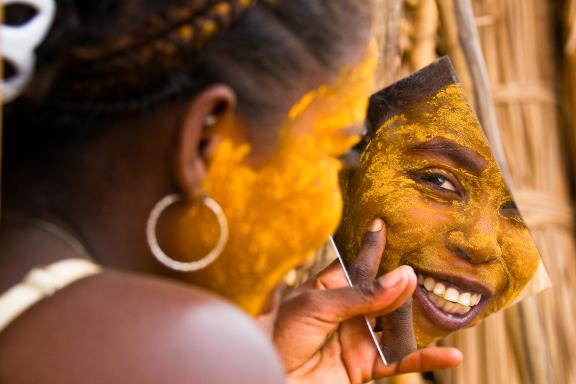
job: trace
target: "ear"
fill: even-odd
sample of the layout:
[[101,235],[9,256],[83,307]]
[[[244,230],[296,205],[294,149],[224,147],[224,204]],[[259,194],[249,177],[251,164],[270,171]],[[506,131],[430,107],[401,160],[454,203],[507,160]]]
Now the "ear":
[[202,183],[208,172],[208,160],[219,138],[219,132],[234,118],[236,107],[236,97],[234,92],[228,85],[218,84],[203,90],[192,99],[187,106],[180,124],[178,136],[176,163],[176,180],[181,191],[186,197],[192,199],[198,195]]

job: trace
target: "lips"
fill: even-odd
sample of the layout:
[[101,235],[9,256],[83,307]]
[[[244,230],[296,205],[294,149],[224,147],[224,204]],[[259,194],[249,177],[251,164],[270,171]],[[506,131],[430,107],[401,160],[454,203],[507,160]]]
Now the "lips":
[[424,273],[418,271],[418,286],[414,295],[421,304],[424,311],[428,318],[439,327],[452,331],[465,327],[472,322],[489,301],[492,296],[488,290],[479,283],[457,278],[450,277],[450,281],[445,278]]

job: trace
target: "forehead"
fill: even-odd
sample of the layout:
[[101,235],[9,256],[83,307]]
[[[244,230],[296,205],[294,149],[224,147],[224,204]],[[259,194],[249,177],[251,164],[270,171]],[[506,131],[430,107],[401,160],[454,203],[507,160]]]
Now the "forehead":
[[478,176],[488,167],[489,163],[487,159],[472,149],[461,145],[443,137],[436,137],[428,141],[421,143],[417,143],[409,147],[406,151],[407,154],[417,157],[430,158],[434,158],[440,161],[446,162],[455,167],[462,168]]
[[489,161],[493,160],[489,146],[483,132],[473,111],[465,99],[461,88],[456,84],[450,84],[437,92],[415,103],[405,105],[403,109],[382,122],[376,129],[372,140],[383,141],[394,147],[404,150],[419,146],[427,147],[425,144],[435,140],[444,139],[430,146],[436,149],[471,151]]

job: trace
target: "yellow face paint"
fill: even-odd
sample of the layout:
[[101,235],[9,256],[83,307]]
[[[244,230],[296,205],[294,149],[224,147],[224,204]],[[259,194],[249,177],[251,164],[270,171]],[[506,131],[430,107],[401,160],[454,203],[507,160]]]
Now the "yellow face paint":
[[[363,152],[359,171],[349,177],[344,195],[345,203],[344,218],[337,237],[339,247],[349,262],[358,254],[365,233],[374,217],[383,217],[387,224],[388,238],[379,273],[383,274],[403,264],[411,265],[421,275],[433,278],[433,283],[420,280],[414,300],[414,330],[420,347],[459,328],[468,326],[511,303],[535,273],[540,259],[530,234],[519,215],[479,125],[458,84],[449,84],[421,101],[406,106],[383,122]],[[455,294],[447,288],[456,288],[458,304],[449,304]],[[472,305],[478,292],[482,294],[480,304]]]
[[[341,163],[337,158],[359,140],[359,129],[351,133],[350,128],[361,125],[364,120],[376,65],[376,51],[373,42],[361,63],[352,67],[344,68],[332,84],[321,86],[305,95],[292,107],[286,120],[280,130],[280,149],[262,166],[254,168],[249,160],[251,145],[231,132],[224,132],[210,163],[210,170],[203,188],[221,205],[229,223],[230,237],[224,251],[214,263],[203,270],[189,274],[190,281],[225,296],[251,314],[258,314],[272,291],[289,271],[306,260],[311,251],[321,246],[335,229],[340,219],[342,203],[338,180]],[[218,226],[209,212],[193,206],[174,226],[170,242],[162,247],[171,255],[182,255],[178,259],[193,260],[199,259],[213,247],[219,234]]]

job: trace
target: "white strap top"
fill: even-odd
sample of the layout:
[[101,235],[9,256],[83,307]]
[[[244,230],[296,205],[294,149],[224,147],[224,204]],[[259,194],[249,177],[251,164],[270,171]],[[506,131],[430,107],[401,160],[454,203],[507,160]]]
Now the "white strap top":
[[0,332],[25,311],[40,301],[52,295],[59,290],[71,284],[76,281],[101,272],[101,268],[89,260],[79,259],[67,259],[59,261],[44,267],[32,269],[21,282],[0,295]]

